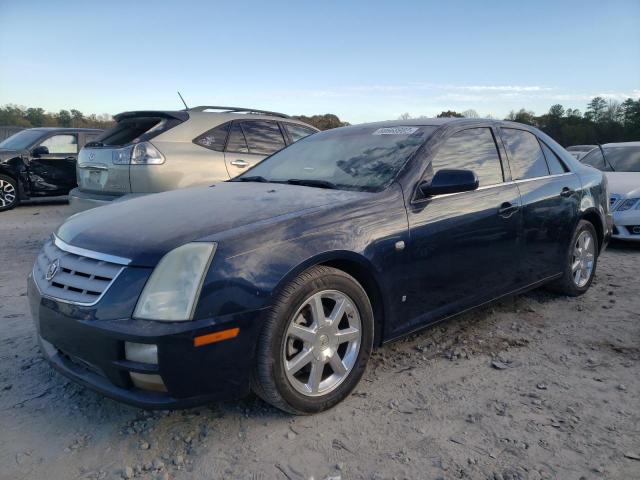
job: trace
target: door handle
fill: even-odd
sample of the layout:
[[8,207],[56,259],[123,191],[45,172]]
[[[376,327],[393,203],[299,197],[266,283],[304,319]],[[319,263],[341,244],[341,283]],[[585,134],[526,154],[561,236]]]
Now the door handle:
[[563,197],[568,198],[566,197],[571,197],[575,192],[574,190],[568,187],[564,187],[561,191],[560,196]]
[[515,205],[509,202],[503,202],[498,210],[498,214],[502,217],[504,218],[508,218],[510,217],[520,209],[519,205]]
[[248,162],[245,161],[240,159],[237,159],[230,162],[231,164],[240,168],[244,168],[248,166],[249,165]]

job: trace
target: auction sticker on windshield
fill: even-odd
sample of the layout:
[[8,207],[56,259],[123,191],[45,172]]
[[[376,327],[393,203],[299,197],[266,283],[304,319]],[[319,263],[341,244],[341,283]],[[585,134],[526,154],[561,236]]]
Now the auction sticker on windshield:
[[397,127],[386,127],[378,129],[371,134],[375,135],[409,135],[417,131],[419,129],[416,127],[412,127],[401,126]]

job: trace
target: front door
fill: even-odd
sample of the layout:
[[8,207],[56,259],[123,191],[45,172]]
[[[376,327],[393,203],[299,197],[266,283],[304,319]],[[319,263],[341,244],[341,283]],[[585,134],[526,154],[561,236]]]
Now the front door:
[[397,335],[479,304],[513,290],[519,265],[519,241],[521,225],[520,196],[516,185],[506,181],[495,140],[495,132],[488,127],[461,130],[453,134],[441,144],[431,161],[431,168],[427,170],[427,177],[442,169],[472,169],[478,176],[480,184],[479,190],[431,197],[408,203],[409,239],[409,269],[406,324],[398,326]]
[[35,195],[65,195],[77,185],[76,172],[76,166],[78,150],[78,139],[76,134],[63,133],[50,136],[31,149],[46,147],[45,152],[30,156],[29,165],[29,176],[31,187],[31,193]]

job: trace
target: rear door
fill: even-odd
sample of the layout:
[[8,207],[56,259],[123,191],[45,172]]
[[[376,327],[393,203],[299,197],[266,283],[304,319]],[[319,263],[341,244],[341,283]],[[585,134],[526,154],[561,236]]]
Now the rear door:
[[266,120],[245,120],[233,122],[230,131],[225,152],[225,161],[230,177],[234,177],[263,160],[266,157],[286,146],[283,134],[277,122]]
[[572,173],[544,142],[539,141],[538,137],[529,131],[513,128],[501,127],[501,135],[506,147],[513,178],[519,189],[523,206],[523,255],[520,274],[525,284],[530,284],[561,272],[577,220],[581,187],[581,183],[576,174]]
[[78,154],[78,135],[74,133],[57,133],[47,137],[34,147],[46,147],[49,153],[36,156],[31,156],[29,164],[29,174],[32,192],[43,195],[65,195],[76,186],[76,162]]

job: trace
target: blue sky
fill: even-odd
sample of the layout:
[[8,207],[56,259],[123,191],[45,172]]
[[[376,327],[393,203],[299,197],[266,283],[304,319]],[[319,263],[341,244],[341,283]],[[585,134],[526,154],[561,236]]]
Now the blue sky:
[[75,108],[87,113],[115,113],[126,110],[179,108],[178,88],[190,105],[203,104],[249,106],[294,114],[335,113],[350,123],[396,118],[406,111],[413,116],[434,115],[445,109],[475,109],[482,115],[505,116],[510,110],[525,107],[541,114],[555,103],[584,110],[589,98],[598,95],[617,100],[640,97],[640,0],[612,1],[408,1],[400,2],[352,1],[230,2],[198,1],[60,1],[0,0],[0,104],[12,103],[28,106],[41,106],[50,111]]

